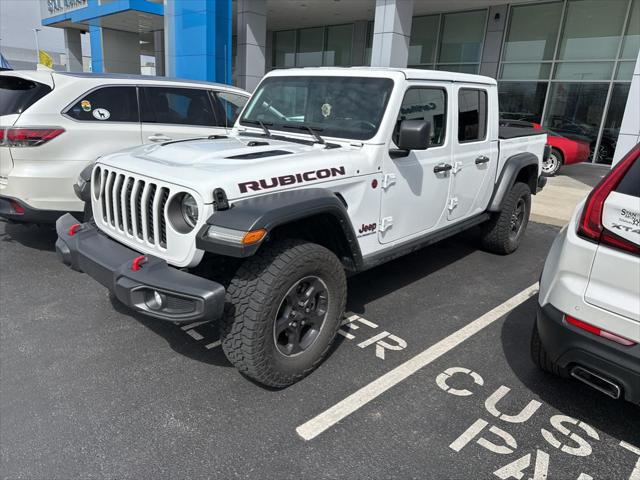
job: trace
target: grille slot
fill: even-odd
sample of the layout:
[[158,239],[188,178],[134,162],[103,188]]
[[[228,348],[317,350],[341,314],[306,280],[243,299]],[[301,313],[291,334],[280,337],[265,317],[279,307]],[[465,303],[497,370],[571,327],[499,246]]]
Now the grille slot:
[[167,244],[166,235],[166,226],[165,209],[167,201],[169,197],[169,189],[165,188],[162,188],[159,197],[158,210],[157,215],[160,220],[159,225],[159,243],[161,247],[166,248]]

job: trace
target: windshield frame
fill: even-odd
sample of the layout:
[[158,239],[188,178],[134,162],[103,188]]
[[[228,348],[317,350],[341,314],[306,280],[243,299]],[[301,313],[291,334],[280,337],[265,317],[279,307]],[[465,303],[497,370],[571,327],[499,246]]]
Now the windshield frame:
[[[396,87],[396,80],[392,77],[385,76],[353,75],[333,75],[323,72],[322,75],[311,75],[299,74],[267,76],[258,86],[245,106],[237,121],[237,125],[246,128],[254,128],[261,131],[261,127],[254,118],[247,118],[248,112],[253,108],[253,103],[258,101],[258,97],[262,92],[262,88],[267,84],[280,81],[308,79],[313,80],[323,79],[338,82],[344,82],[345,80],[376,81],[388,82],[388,93],[380,109],[381,114],[377,120],[377,124],[373,122],[375,129],[360,138],[352,135],[352,131],[345,131],[345,135],[336,135],[334,131],[326,131],[315,123],[303,122],[296,122],[283,116],[282,123],[274,123],[268,120],[264,120],[264,125],[271,131],[286,135],[302,135],[312,136],[310,132],[304,131],[304,127],[310,127],[324,139],[334,139],[338,141],[347,141],[368,142],[375,138],[379,133],[387,117],[389,104],[394,94]],[[291,124],[296,125],[303,128],[291,128]]]

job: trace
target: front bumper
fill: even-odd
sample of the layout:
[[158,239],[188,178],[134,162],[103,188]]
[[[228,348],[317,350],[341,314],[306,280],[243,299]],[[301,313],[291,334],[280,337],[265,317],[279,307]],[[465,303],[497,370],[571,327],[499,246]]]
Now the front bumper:
[[56,221],[57,235],[56,250],[61,261],[75,270],[86,273],[111,291],[122,303],[135,310],[158,319],[179,322],[188,322],[200,320],[215,320],[222,315],[225,298],[225,288],[217,283],[171,267],[162,259],[149,255],[145,256],[146,260],[138,271],[132,270],[132,261],[141,255],[113,240],[101,232],[91,223],[84,223],[72,236],[69,229],[78,222],[71,214],[66,214]]
[[568,376],[573,366],[581,366],[596,372],[620,385],[625,399],[633,403],[640,404],[640,343],[630,347],[623,346],[581,330],[565,322],[563,313],[548,303],[543,307],[538,306],[536,323],[539,335],[544,348],[552,361],[558,363],[564,376]]

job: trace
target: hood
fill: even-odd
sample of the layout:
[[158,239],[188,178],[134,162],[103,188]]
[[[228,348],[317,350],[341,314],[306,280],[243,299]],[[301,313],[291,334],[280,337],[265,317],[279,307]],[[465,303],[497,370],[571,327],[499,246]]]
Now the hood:
[[354,175],[358,164],[362,165],[363,154],[359,146],[341,145],[328,148],[322,145],[268,138],[261,136],[233,136],[226,138],[189,140],[142,146],[101,157],[97,163],[128,171],[132,173],[197,190],[207,204],[213,202],[213,189],[224,188],[229,200],[298,187],[302,184],[311,185]]

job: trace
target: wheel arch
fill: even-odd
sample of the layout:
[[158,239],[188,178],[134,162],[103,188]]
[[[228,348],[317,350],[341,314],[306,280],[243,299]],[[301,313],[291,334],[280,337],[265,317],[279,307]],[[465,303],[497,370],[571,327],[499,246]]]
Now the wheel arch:
[[532,153],[528,152],[524,152],[509,157],[506,162],[495,188],[487,210],[491,212],[499,212],[502,208],[503,202],[513,185],[518,182],[522,182],[529,186],[532,194],[536,194],[538,185],[539,167],[538,158]]
[[[260,249],[261,245],[275,239],[296,238],[320,244],[334,253],[348,270],[358,271],[362,264],[362,257],[359,245],[347,211],[347,206],[342,196],[327,189],[311,188],[274,193],[250,198],[233,203],[229,209],[215,212],[197,235],[197,247],[212,253],[225,256],[245,258],[253,255]],[[242,232],[263,229],[268,231],[263,241],[252,245],[233,245],[206,237],[207,230],[212,226]]]

